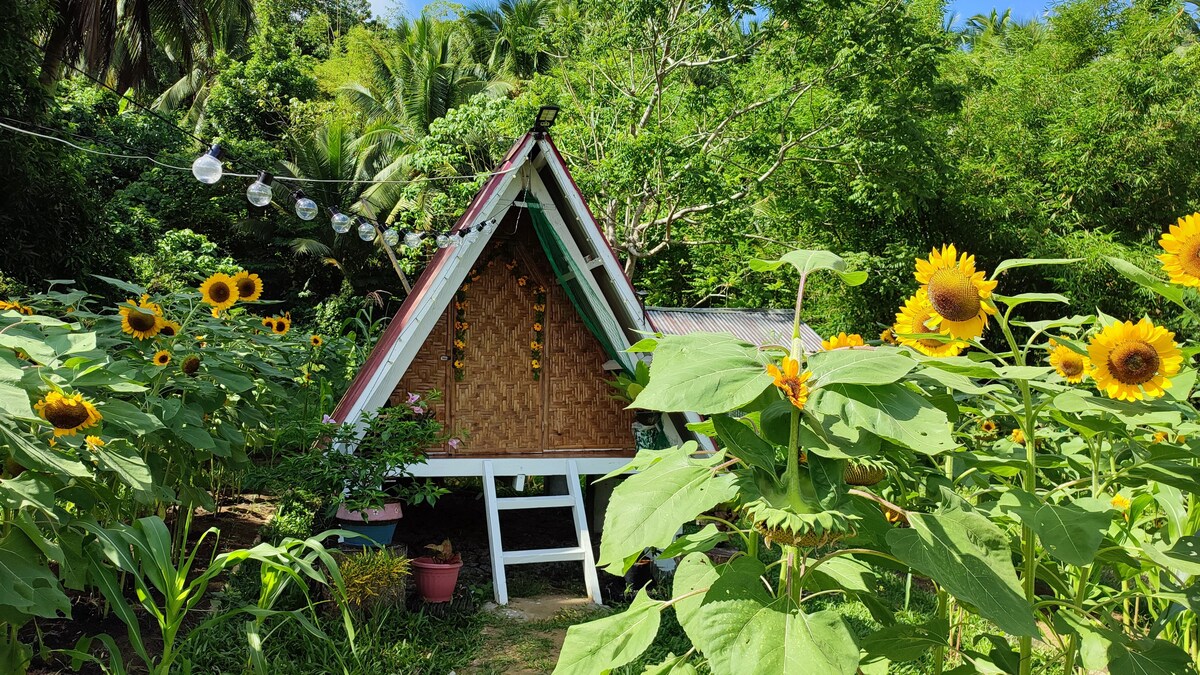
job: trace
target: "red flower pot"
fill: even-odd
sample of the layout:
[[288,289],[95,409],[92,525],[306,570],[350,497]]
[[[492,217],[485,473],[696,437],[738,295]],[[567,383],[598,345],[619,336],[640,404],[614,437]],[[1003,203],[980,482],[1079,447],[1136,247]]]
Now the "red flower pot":
[[454,563],[437,563],[430,557],[419,557],[411,561],[416,588],[425,601],[433,603],[449,602],[452,598],[459,574],[460,568],[464,565],[461,561]]

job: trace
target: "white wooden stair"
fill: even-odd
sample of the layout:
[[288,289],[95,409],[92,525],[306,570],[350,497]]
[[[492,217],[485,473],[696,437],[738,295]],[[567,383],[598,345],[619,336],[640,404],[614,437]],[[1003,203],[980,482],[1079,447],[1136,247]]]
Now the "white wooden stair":
[[[571,458],[562,464],[563,471],[550,471],[548,475],[565,475],[568,488],[568,495],[498,498],[496,491],[496,471],[492,461],[483,460],[483,482],[495,602],[501,606],[509,603],[505,571],[507,565],[570,561],[581,561],[589,598],[597,604],[601,604],[599,580],[593,556],[577,462]],[[571,508],[579,545],[572,547],[505,551],[502,545],[499,518],[500,510],[524,510],[539,508]]]

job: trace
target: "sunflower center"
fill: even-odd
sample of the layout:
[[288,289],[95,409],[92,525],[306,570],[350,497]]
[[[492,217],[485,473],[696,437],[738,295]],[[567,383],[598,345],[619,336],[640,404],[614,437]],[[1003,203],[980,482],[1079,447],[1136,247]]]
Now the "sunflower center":
[[231,289],[225,282],[216,282],[211,285],[209,289],[209,295],[213,301],[219,304],[228,301],[231,296]]
[[58,429],[75,429],[89,420],[89,412],[82,403],[62,399],[47,404],[44,410],[45,419]]
[[1200,276],[1200,237],[1194,237],[1185,244],[1185,248],[1181,250],[1178,258],[1180,266],[1185,272],[1194,276]]
[[1061,366],[1062,372],[1068,376],[1075,376],[1084,372],[1084,365],[1082,359],[1077,357],[1068,357],[1062,361]]
[[1155,348],[1151,345],[1140,340],[1128,340],[1120,343],[1113,348],[1108,357],[1108,367],[1113,376],[1122,384],[1139,385],[1152,379],[1157,373],[1161,364],[1161,360]]
[[977,317],[981,307],[978,291],[968,278],[957,269],[940,269],[931,276],[928,286],[928,294],[931,304],[940,316],[951,321],[964,321]]
[[236,283],[240,298],[241,297],[249,297],[253,295],[256,289],[256,286],[253,280],[246,278],[248,279],[241,279]]
[[144,332],[152,330],[155,326],[158,318],[153,314],[148,313],[135,309],[131,309],[128,313],[128,324],[134,331]]

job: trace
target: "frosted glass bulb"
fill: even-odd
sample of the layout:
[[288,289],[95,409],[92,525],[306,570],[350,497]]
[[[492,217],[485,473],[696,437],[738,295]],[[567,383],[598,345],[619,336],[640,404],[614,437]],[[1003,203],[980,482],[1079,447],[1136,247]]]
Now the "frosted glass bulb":
[[469,244],[474,242],[479,236],[479,233],[476,229],[472,228],[467,231],[467,232],[464,238],[465,243]]
[[373,224],[364,220],[359,223],[357,231],[359,236],[363,241],[372,241],[376,235],[376,231]]
[[390,247],[394,247],[399,243],[400,237],[398,230],[395,228],[386,229],[383,234],[384,242]]
[[336,211],[331,217],[331,224],[333,229],[336,233],[343,234],[349,232],[351,225],[351,218],[345,214]]
[[213,154],[216,150],[214,145],[214,150],[207,152],[196,159],[192,165],[192,172],[195,178],[202,183],[211,185],[217,183],[221,178],[223,174],[223,166],[220,160]]
[[444,233],[440,233],[442,234],[438,234],[435,241],[438,248],[443,249],[448,248],[451,244],[451,238]]
[[260,207],[264,207],[271,203],[273,195],[273,191],[270,185],[272,179],[269,174],[262,172],[257,180],[248,187],[246,192],[247,198],[251,204]]
[[295,204],[295,213],[301,220],[310,221],[314,219],[318,212],[318,206],[314,201],[306,197],[300,197]]
[[422,236],[417,232],[410,232],[406,233],[403,239],[405,246],[412,248],[418,247],[422,240]]

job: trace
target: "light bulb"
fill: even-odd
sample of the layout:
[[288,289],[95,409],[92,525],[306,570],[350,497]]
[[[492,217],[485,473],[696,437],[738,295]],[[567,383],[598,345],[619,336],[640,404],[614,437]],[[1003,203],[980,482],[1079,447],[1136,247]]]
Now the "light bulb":
[[334,231],[339,234],[347,233],[350,229],[351,225],[351,218],[345,214],[341,213],[335,209],[331,209],[332,213],[330,220],[331,220],[331,225]]
[[394,247],[399,243],[400,237],[398,230],[395,227],[385,230],[383,234],[384,242],[390,247]]
[[444,233],[439,233],[435,239],[437,247],[441,249],[445,249],[451,245],[451,239],[448,235]]
[[314,201],[306,197],[303,192],[297,190],[295,194],[296,198],[294,209],[297,216],[301,219],[306,221],[310,221],[314,219],[318,213],[318,206]]
[[259,174],[258,179],[248,187],[246,191],[247,197],[251,204],[260,207],[264,207],[271,203],[273,194],[271,186],[273,178],[269,173],[264,171]]
[[211,185],[217,183],[221,178],[223,174],[223,166],[219,158],[221,150],[219,145],[213,145],[209,151],[203,154],[194,161],[192,165],[192,172],[195,178],[202,183]]
[[421,234],[414,231],[410,231],[405,234],[403,239],[404,245],[411,248],[415,248],[419,246],[423,238]]
[[478,230],[474,228],[471,228],[465,232],[464,241],[468,244],[472,243],[478,238],[479,234]]
[[376,230],[374,224],[360,217],[357,230],[359,237],[364,241],[373,241],[376,235]]
[[490,219],[484,223],[484,232],[489,233],[495,230],[497,223],[496,219],[492,218],[494,219]]

